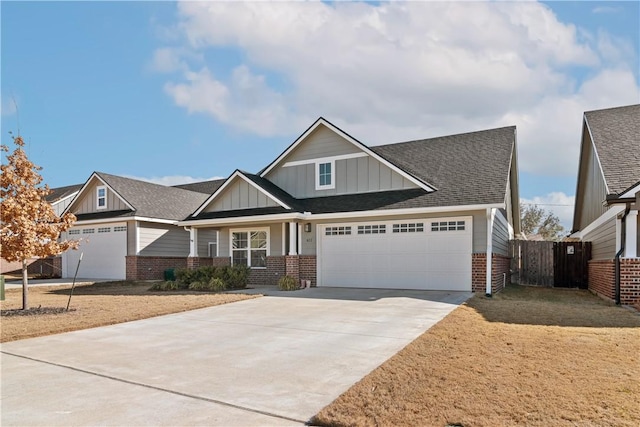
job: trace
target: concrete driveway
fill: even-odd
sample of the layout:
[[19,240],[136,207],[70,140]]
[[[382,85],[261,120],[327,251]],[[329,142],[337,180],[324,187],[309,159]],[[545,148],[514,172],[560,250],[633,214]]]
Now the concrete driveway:
[[271,292],[270,296],[214,307],[104,327],[7,343],[1,346],[1,425],[99,425],[104,426],[127,425],[301,425],[359,380],[440,320],[469,297],[471,293],[321,288],[290,292]]

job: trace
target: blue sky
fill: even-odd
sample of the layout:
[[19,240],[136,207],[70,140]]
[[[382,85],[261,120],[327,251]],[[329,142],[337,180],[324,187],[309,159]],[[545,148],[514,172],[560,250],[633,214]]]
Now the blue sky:
[[8,131],[24,135],[29,154],[51,187],[83,183],[94,170],[170,184],[227,176],[237,168],[255,172],[269,163],[319,116],[323,116],[363,142],[372,145],[513,125],[518,127],[521,198],[554,211],[569,228],[575,190],[582,112],[640,102],[639,75],[640,2],[378,3],[332,3],[16,2],[2,1],[1,8],[1,53],[2,143],[10,143]]

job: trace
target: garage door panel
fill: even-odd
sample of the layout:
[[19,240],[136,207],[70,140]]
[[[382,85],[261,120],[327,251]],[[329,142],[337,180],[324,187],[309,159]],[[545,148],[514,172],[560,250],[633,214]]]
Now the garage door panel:
[[399,221],[378,222],[386,225],[386,233],[373,235],[357,234],[358,224],[331,224],[326,227],[351,226],[354,234],[342,236],[325,236],[323,227],[320,229],[319,268],[320,286],[449,290],[471,290],[471,260],[472,242],[471,217],[450,219],[446,218],[438,221],[465,221],[465,230],[431,231],[430,222],[424,221],[425,226],[419,229],[415,225],[419,220],[407,221],[415,224],[404,227],[405,232],[393,232],[394,224],[403,223]]
[[126,273],[126,240],[127,232],[125,223],[118,223],[114,224],[103,224],[94,226],[76,227],[80,234],[69,236],[80,240],[80,245],[77,250],[66,251],[63,255],[66,259],[65,277],[74,277],[78,264],[81,253],[82,257],[78,271],[78,277],[102,279],[125,279]]

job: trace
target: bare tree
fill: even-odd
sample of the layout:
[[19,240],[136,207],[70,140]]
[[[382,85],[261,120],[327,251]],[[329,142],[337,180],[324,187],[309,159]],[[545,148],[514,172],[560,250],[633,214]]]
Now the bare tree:
[[[16,147],[12,154],[7,155],[7,163],[1,165],[0,192],[0,212],[1,216],[0,245],[2,257],[8,261],[21,261],[23,281],[23,310],[28,309],[28,287],[27,262],[29,258],[55,256],[71,248],[77,248],[79,242],[73,240],[59,241],[60,233],[70,228],[76,220],[74,214],[68,213],[61,218],[56,215],[51,204],[44,199],[51,192],[47,185],[41,186],[43,179],[39,173],[42,168],[30,162],[23,148],[25,143],[20,135],[12,139]],[[9,153],[9,147],[3,144],[0,148],[2,152]]]
[[522,232],[526,235],[540,235],[546,240],[559,240],[562,236],[564,232],[564,228],[560,223],[559,218],[552,213],[535,205],[530,205],[526,206],[521,204],[521,226]]

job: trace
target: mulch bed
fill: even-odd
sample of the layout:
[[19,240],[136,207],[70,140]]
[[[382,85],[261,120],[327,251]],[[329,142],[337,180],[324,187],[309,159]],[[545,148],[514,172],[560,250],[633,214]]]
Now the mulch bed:
[[71,308],[67,311],[65,307],[44,307],[40,306],[35,308],[30,308],[26,310],[20,309],[15,309],[1,310],[0,313],[1,317],[18,316],[28,316],[45,315],[60,314],[74,311],[77,309]]

